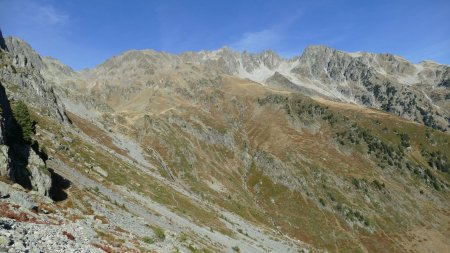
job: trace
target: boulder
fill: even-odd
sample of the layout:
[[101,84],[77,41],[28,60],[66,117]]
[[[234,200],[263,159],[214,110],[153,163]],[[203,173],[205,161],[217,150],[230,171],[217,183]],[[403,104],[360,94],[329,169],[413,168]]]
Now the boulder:
[[104,178],[108,177],[108,173],[104,170],[98,166],[94,166],[93,168],[95,172],[102,176],[102,177],[106,177]]
[[10,165],[10,158],[9,160],[8,152],[9,148],[5,145],[0,145],[0,176],[9,176],[10,168],[9,163]]
[[30,180],[32,188],[41,195],[48,196],[52,184],[51,175],[46,166],[43,160],[31,149],[28,161],[28,165],[27,168],[30,173]]

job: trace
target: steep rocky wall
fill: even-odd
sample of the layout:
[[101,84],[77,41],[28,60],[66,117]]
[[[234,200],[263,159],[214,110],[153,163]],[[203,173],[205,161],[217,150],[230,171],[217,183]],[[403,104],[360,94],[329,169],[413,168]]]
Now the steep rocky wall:
[[0,176],[7,177],[13,181],[18,183],[25,188],[31,189],[36,191],[42,195],[49,196],[50,190],[52,183],[51,177],[46,167],[45,161],[34,151],[30,144],[22,141],[10,140],[12,139],[7,137],[12,135],[11,130],[19,128],[19,127],[12,111],[2,83],[0,81],[0,111],[2,112],[0,115]]
[[40,56],[25,42],[17,38],[9,37],[5,39],[1,36],[0,30],[0,45],[2,40],[4,43],[0,52],[3,55],[0,58],[0,80],[4,85],[9,84],[20,88],[20,92],[15,92],[9,95],[16,100],[22,100],[36,107],[46,110],[52,116],[61,122],[69,122],[65,113],[65,109],[63,104],[54,92],[52,87],[46,81],[41,74],[40,71],[45,65]]

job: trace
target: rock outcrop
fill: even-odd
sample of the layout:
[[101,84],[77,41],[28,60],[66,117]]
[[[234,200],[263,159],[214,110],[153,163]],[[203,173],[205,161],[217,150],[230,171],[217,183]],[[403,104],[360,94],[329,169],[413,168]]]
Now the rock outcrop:
[[5,145],[1,145],[0,143],[0,175],[7,175],[9,171],[9,164],[8,147]]
[[9,105],[9,103],[0,82],[0,98],[1,100],[0,107],[2,114],[0,114],[0,176],[4,176],[21,185],[26,188],[34,190],[40,194],[45,196],[49,196],[50,190],[52,183],[51,177],[43,159],[37,154],[29,144],[22,141],[12,140],[9,136],[14,134],[8,131],[19,128]]
[[44,65],[43,61],[39,54],[34,51],[29,44],[18,38],[14,37],[7,37],[5,40],[6,49],[13,57],[12,63],[15,67],[22,68],[31,68],[36,70],[40,70]]
[[36,153],[33,149],[30,149],[30,152],[28,160],[27,170],[29,171],[31,184],[32,189],[38,192],[38,194],[45,196],[49,196],[50,190],[52,186],[52,181],[50,173],[47,168],[45,163]]
[[[38,70],[44,66],[41,58],[29,45],[18,39],[12,38],[7,38],[5,43],[3,38],[0,33],[0,114],[0,176],[5,176],[27,188],[34,190],[42,195],[49,196],[50,190],[52,183],[51,176],[46,167],[45,162],[32,148],[30,143],[20,140],[21,135],[13,132],[20,128],[11,107],[10,100],[22,100],[46,112],[61,122],[68,122],[63,106],[53,92],[52,88],[45,85],[45,81],[40,74]],[[12,93],[8,88],[14,91]]]
[[15,92],[10,94],[14,100],[22,100],[38,108],[48,111],[48,113],[61,122],[68,122],[64,106],[54,92],[52,87],[44,79],[40,71],[45,65],[41,57],[25,42],[17,38],[9,37],[5,40],[0,36],[0,40],[4,40],[5,44],[1,51],[0,64],[0,81],[5,85],[10,85],[19,88],[21,92]]

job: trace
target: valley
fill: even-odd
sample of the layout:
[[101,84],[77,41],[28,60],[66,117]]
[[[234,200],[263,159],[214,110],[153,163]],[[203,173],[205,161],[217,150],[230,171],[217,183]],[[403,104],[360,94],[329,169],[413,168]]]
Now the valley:
[[[77,72],[55,59],[40,56],[25,41],[8,36],[0,51],[1,119],[0,144],[1,180],[0,246],[18,251],[25,249],[48,251],[72,247],[80,252],[429,252],[449,252],[448,233],[450,229],[450,136],[448,131],[450,119],[450,66],[429,62],[413,64],[394,54],[348,53],[321,46],[309,46],[302,55],[286,60],[269,50],[259,54],[241,53],[225,48],[214,51],[187,52],[178,55],[150,50],[132,50],[113,57],[97,67]],[[20,103],[25,104],[34,128],[29,141],[11,141],[16,129],[25,129],[17,108]],[[34,231],[43,233],[29,239],[24,234]],[[52,244],[47,240],[38,241],[43,237],[51,238]]]

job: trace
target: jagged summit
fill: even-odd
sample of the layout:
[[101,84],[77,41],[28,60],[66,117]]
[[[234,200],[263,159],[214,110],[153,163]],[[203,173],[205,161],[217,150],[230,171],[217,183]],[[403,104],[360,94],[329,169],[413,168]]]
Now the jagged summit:
[[[383,110],[440,129],[449,129],[450,102],[446,98],[448,92],[446,88],[450,82],[450,66],[426,62],[414,64],[399,56],[388,54],[379,54],[363,52],[349,53],[320,45],[307,46],[301,55],[286,60],[273,51],[268,50],[258,53],[238,52],[226,47],[211,51],[186,52],[178,55],[150,50],[131,50],[115,56],[94,68],[77,73],[69,73],[69,69],[60,67],[63,76],[80,80],[73,83],[82,83],[84,87],[99,87],[111,85],[119,85],[123,87],[140,84],[151,85],[162,83],[183,85],[203,79],[211,79],[224,74],[252,80],[263,85],[274,85],[296,90],[308,91],[308,95],[315,97],[323,97],[333,100],[359,104]],[[57,70],[47,75],[54,80],[59,80]],[[39,57],[32,61],[39,67]]]
[[15,55],[14,62],[15,65],[23,67],[30,67],[39,70],[44,67],[44,65],[41,56],[36,52],[33,49],[28,43],[19,38],[15,37],[8,36],[5,40],[6,40],[6,48],[11,54]]
[[345,52],[323,45],[308,45],[304,50],[300,57],[310,57],[319,55],[324,54],[330,54],[338,52],[345,53]]

